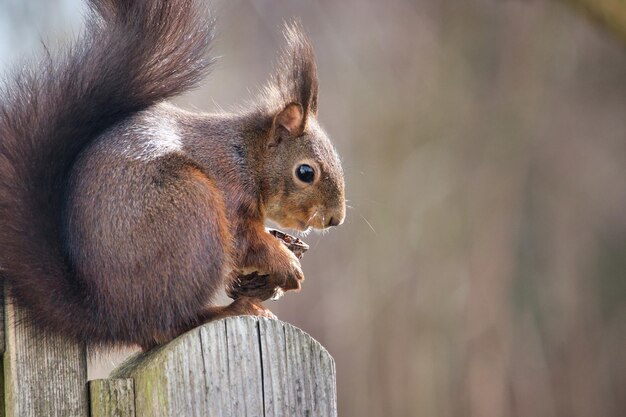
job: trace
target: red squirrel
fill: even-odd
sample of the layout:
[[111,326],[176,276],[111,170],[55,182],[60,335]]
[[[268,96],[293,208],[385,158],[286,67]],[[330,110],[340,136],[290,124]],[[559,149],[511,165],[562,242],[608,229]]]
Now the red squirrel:
[[210,304],[218,291],[231,283],[236,272],[253,269],[268,275],[268,283],[284,289],[298,289],[304,277],[298,259],[264,228],[266,218],[292,229],[325,228],[342,224],[345,214],[343,171],[335,149],[318,122],[318,81],[313,49],[298,24],[285,26],[286,43],[275,72],[256,99],[237,112],[212,114],[187,112],[166,101],[194,87],[207,74],[213,61],[206,55],[214,36],[213,22],[204,3],[197,0],[88,0],[89,13],[83,35],[63,53],[21,66],[6,77],[0,100],[0,273],[18,304],[28,309],[35,323],[92,347],[137,344],[146,348],[161,344],[202,323],[222,317],[241,314],[270,315],[257,299],[243,297],[224,307]]

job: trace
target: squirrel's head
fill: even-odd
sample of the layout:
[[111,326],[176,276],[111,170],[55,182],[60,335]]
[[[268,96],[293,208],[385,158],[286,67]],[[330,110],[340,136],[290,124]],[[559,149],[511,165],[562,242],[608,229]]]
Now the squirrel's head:
[[345,217],[344,175],[337,152],[317,120],[318,84],[314,54],[311,46],[298,25],[286,26],[285,35],[288,44],[282,55],[276,72],[264,91],[264,110],[270,127],[266,132],[264,144],[266,156],[263,160],[263,196],[267,217],[284,227],[305,231],[310,227],[321,229],[341,224]]

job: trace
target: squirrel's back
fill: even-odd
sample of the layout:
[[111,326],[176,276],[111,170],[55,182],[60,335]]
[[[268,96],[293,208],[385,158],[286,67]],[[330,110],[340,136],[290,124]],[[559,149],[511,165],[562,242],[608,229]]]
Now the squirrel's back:
[[0,274],[8,281],[17,301],[29,307],[36,322],[74,338],[104,343],[112,341],[111,329],[101,323],[88,287],[91,283],[76,279],[75,267],[69,262],[62,221],[68,192],[68,178],[78,155],[98,137],[144,109],[191,88],[206,74],[211,62],[206,56],[214,28],[204,6],[193,0],[89,0],[90,11],[84,35],[69,49],[53,57],[47,57],[30,65],[23,65],[9,76],[1,93],[0,114]]

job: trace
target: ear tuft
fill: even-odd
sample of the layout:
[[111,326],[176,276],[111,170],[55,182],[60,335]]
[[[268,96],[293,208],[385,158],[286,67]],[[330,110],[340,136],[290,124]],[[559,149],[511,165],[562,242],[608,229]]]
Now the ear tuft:
[[313,48],[309,40],[305,34],[300,22],[295,21],[290,24],[285,24],[283,32],[287,45],[282,54],[275,79],[278,80],[282,87],[287,89],[286,93],[290,94],[293,98],[293,102],[299,103],[302,107],[306,118],[310,112],[316,115],[317,111],[318,79],[317,76],[317,70]]
[[298,136],[303,133],[305,126],[305,120],[303,110],[301,105],[297,103],[290,103],[275,117],[275,126],[281,126],[287,130],[292,136]]
[[291,105],[299,105],[302,123],[304,125],[308,116],[317,114],[318,79],[314,53],[310,42],[304,33],[301,26],[297,21],[284,25],[283,34],[287,43],[280,56],[274,73],[264,90],[264,101],[266,110],[277,118],[278,113],[288,111],[290,115],[294,110]]

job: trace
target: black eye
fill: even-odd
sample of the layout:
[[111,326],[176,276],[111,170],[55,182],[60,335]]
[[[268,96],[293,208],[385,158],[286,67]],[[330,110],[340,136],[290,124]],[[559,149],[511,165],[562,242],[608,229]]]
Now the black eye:
[[299,180],[306,183],[311,183],[313,182],[315,177],[315,173],[314,169],[310,166],[306,164],[301,164],[303,165],[299,165],[296,169],[296,175]]

